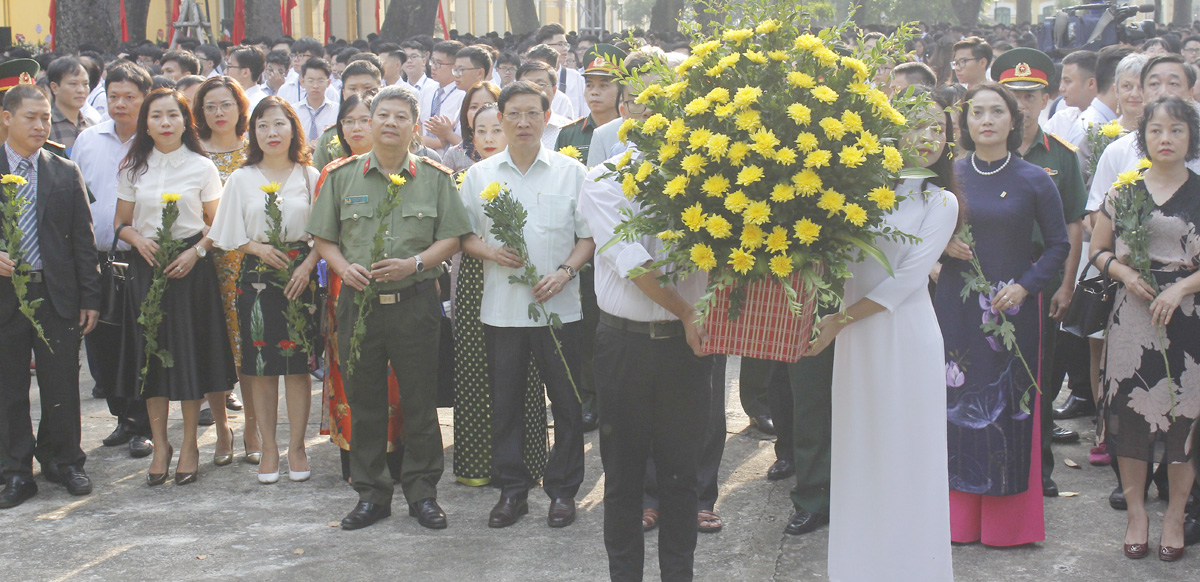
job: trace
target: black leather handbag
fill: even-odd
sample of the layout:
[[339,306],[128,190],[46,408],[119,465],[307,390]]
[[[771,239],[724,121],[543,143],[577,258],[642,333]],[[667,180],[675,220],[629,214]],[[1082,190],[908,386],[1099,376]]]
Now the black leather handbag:
[[119,239],[120,230],[128,225],[122,225],[114,235],[114,240],[101,268],[101,298],[99,322],[104,324],[120,326],[123,322],[124,306],[124,296],[129,266],[128,262],[117,261],[116,250]]
[[[1108,277],[1108,269],[1115,256],[1109,258],[1100,274],[1089,279],[1085,279],[1086,269],[1081,274],[1076,286],[1072,300],[1062,323],[1062,329],[1081,337],[1087,337],[1105,328],[1114,303],[1118,283]],[[1103,250],[1092,256],[1093,261]]]

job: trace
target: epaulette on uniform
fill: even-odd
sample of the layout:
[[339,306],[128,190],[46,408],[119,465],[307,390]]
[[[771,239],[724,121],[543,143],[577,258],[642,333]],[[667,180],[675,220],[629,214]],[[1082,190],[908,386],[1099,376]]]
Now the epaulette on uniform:
[[65,150],[67,149],[65,145],[60,143],[49,140],[46,140],[45,143],[46,145]]
[[1055,134],[1047,132],[1047,134],[1056,141],[1067,148],[1067,149],[1073,153],[1078,152],[1079,148],[1067,140]]
[[330,162],[323,170],[327,174],[350,163],[360,158],[360,155],[350,155]]
[[450,168],[444,165],[439,162],[435,161],[428,157],[422,156],[421,155],[420,159],[431,166],[449,175],[453,176],[455,172]]

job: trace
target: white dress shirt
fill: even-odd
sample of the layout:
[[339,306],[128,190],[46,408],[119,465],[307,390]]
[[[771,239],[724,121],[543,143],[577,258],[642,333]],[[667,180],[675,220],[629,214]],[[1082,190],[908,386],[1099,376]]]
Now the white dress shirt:
[[[458,122],[465,93],[452,82],[443,87],[439,86],[435,81],[426,84],[419,95],[421,113],[420,117],[422,125],[433,115],[447,116],[454,120],[455,126],[455,134],[459,133]],[[433,135],[423,130],[423,135]],[[438,95],[439,88],[443,93]],[[433,111],[437,106],[437,113]]]
[[[602,252],[597,252],[593,263],[595,270],[595,290],[599,308],[604,312],[629,320],[647,322],[678,320],[676,316],[644,294],[628,276],[631,270],[665,257],[662,242],[656,236],[643,236],[637,241],[617,241]],[[593,234],[598,251],[614,238],[617,226],[625,220],[622,211],[627,210],[636,213],[641,210],[640,205],[626,198],[618,181],[611,177],[599,178],[610,171],[601,164],[587,173],[580,199],[581,210]],[[675,287],[688,303],[695,305],[704,294],[708,275],[703,271],[698,271],[676,283]],[[616,162],[616,155],[610,161]]]
[[258,85],[252,85],[251,87],[243,89],[248,102],[248,112],[252,113],[257,104],[264,98],[268,96],[266,92]]
[[573,121],[569,119],[551,111],[551,116],[544,130],[541,142],[544,148],[554,151],[557,144],[557,139],[561,129]]
[[[475,234],[490,245],[501,245],[491,232],[492,221],[484,214],[484,204],[479,195],[492,181],[508,188],[528,213],[524,234],[531,261],[541,277],[552,273],[569,258],[577,239],[591,238],[591,232],[580,211],[579,198],[586,171],[583,165],[568,156],[542,148],[527,172],[523,175],[512,160],[507,149],[467,169],[460,192]],[[541,327],[549,324],[544,317],[535,322],[528,315],[528,305],[535,300],[530,286],[509,283],[509,275],[519,275],[523,270],[504,267],[493,261],[483,261],[484,287],[480,319],[484,324],[496,327]],[[579,321],[582,317],[579,281],[577,277],[544,304],[547,310],[558,315],[564,323]]]
[[1061,136],[1065,136],[1077,122],[1081,113],[1079,109],[1075,107],[1066,107],[1060,106],[1053,116],[1049,119],[1043,128],[1044,131]]
[[170,232],[177,239],[184,239],[199,233],[205,228],[203,203],[219,200],[223,191],[218,169],[207,155],[192,152],[185,145],[170,153],[164,154],[155,149],[150,152],[146,172],[130,180],[129,172],[121,172],[118,180],[117,199],[135,203],[132,227],[142,235],[153,240],[158,240],[157,229],[162,226],[162,194],[177,193],[182,197],[178,202],[179,216]]
[[[1096,171],[1092,178],[1086,208],[1090,213],[1099,210],[1117,178],[1118,174],[1124,172],[1136,169],[1138,163],[1144,156],[1138,151],[1137,142],[1138,131],[1132,131],[1113,142],[1106,148],[1098,161]],[[1187,162],[1187,168],[1194,172],[1200,173],[1200,158]]]
[[294,108],[309,144],[315,144],[320,138],[325,129],[336,124],[339,106],[334,102],[327,99],[319,107],[314,109],[306,100]]
[[422,75],[416,82],[408,82],[409,85],[415,89],[418,95],[428,86],[435,86],[435,90],[438,84],[426,75]]
[[560,68],[558,72],[559,76],[566,75],[566,87],[565,92],[573,107],[573,113],[567,116],[573,119],[577,116],[582,117],[590,114],[590,108],[587,104],[585,92],[585,82],[582,74],[577,69],[570,69]]
[[102,78],[89,94],[85,101],[85,106],[94,109],[99,115],[101,120],[108,120],[107,109],[106,82]]
[[[226,250],[234,250],[252,240],[262,243],[268,243],[267,233],[270,227],[265,210],[267,195],[260,187],[270,182],[256,165],[236,169],[226,181],[216,215],[208,236],[217,247]],[[314,193],[320,173],[313,167],[296,164],[277,194],[282,210],[283,242],[297,242],[309,239],[306,228]]]
[[569,119],[575,119],[576,110],[569,97],[559,90],[551,101],[551,110],[562,117]]
[[[307,95],[307,91],[302,88],[299,83],[299,79],[294,81],[289,80],[280,86],[276,94],[282,98],[295,108],[296,108],[306,101]],[[333,88],[332,82],[325,90],[326,99],[336,104],[340,104],[341,95],[340,90]]]
[[[86,185],[95,199],[90,205],[97,249],[106,252],[110,250],[113,241],[119,167],[127,153],[134,136],[123,143],[117,135],[114,121],[110,119],[84,130],[76,139],[70,157],[79,166]],[[131,247],[123,241],[118,243],[118,250],[127,251]]]

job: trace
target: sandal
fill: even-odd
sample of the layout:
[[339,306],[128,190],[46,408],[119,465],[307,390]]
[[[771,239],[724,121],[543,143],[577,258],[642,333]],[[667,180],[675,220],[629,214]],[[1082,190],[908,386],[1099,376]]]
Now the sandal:
[[645,508],[643,511],[642,523],[643,531],[646,532],[654,529],[657,525],[659,514],[656,509]]
[[720,517],[714,511],[702,510],[698,512],[698,531],[701,533],[715,533],[721,531],[723,523]]

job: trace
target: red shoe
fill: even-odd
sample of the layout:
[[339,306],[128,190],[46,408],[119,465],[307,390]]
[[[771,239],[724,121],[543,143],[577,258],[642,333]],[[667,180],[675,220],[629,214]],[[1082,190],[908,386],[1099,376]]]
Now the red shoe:
[[1089,464],[1096,466],[1107,466],[1112,464],[1112,459],[1111,455],[1107,453],[1106,445],[1102,444],[1091,448],[1089,455]]

